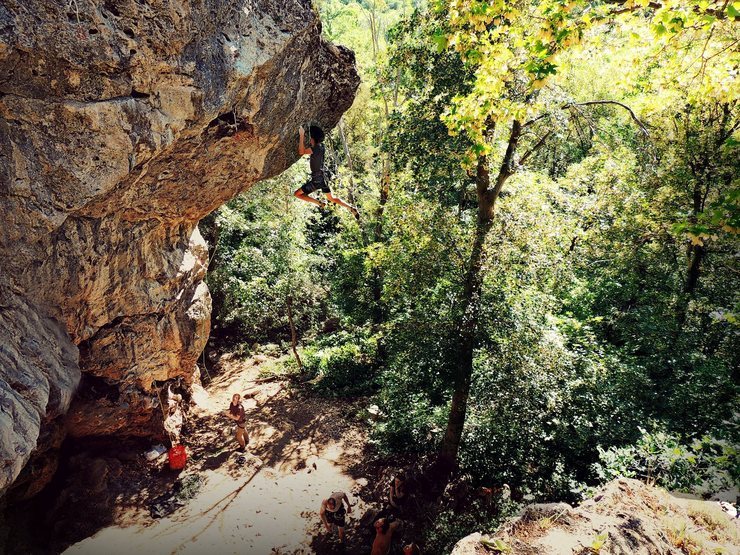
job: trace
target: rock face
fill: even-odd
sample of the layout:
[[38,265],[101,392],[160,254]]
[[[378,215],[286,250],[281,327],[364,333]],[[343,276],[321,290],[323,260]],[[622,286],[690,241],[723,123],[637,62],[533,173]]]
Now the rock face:
[[297,126],[312,120],[330,129],[351,104],[359,81],[351,51],[323,41],[319,19],[308,0],[1,0],[0,5],[0,321],[0,493],[12,483],[34,483],[50,466],[25,462],[43,460],[43,452],[58,446],[66,433],[76,436],[120,434],[149,435],[162,427],[156,391],[164,382],[178,378],[188,385],[210,329],[210,296],[203,281],[208,261],[207,247],[196,228],[199,219],[253,183],[280,173],[296,160]]
[[484,536],[477,532],[459,540],[451,555],[482,555],[492,553],[487,547],[514,555],[589,555],[595,553],[606,555],[657,555],[691,553],[740,553],[740,524],[723,512],[717,503],[678,497],[633,479],[619,479],[609,483],[591,499],[574,508],[564,503],[541,504],[528,506],[521,516],[505,524],[492,536]]

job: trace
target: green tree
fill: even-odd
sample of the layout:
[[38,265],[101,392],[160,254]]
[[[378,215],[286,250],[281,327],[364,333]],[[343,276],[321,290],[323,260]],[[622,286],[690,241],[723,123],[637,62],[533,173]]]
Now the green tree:
[[[439,461],[442,467],[450,468],[455,465],[465,422],[479,323],[482,280],[487,257],[486,240],[492,225],[496,203],[506,182],[544,145],[551,132],[542,130],[529,140],[524,131],[548,118],[558,109],[614,104],[628,110],[640,127],[645,128],[628,106],[612,99],[595,99],[577,103],[542,105],[547,96],[538,94],[548,77],[557,73],[555,56],[578,44],[595,20],[609,20],[625,12],[639,11],[640,5],[618,2],[615,7],[592,2],[539,2],[534,5],[522,3],[493,3],[476,0],[453,0],[437,2],[436,11],[443,19],[431,35],[440,48],[454,47],[475,75],[469,94],[455,96],[444,118],[452,133],[465,133],[473,144],[466,157],[474,174],[478,209],[476,230],[466,268],[455,380],[446,432],[440,448]],[[704,52],[712,34],[721,27],[723,42],[732,44],[731,31],[719,21],[734,16],[704,5],[688,10],[676,2],[650,5],[653,29],[658,36],[667,34],[682,38],[686,27],[695,27],[699,35],[684,40],[688,46],[698,48],[705,37]],[[701,70],[704,74],[710,73],[703,59]],[[702,77],[702,87],[712,86]]]

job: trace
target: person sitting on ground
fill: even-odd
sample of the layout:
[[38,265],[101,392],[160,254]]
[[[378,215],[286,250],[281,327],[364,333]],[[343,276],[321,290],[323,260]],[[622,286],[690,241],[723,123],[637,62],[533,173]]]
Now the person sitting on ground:
[[421,553],[420,549],[417,544],[413,543],[409,544],[408,544],[403,547],[403,555],[421,555]]
[[305,132],[303,127],[299,127],[299,139],[298,152],[300,156],[310,154],[310,160],[311,177],[303,186],[294,192],[295,197],[322,207],[327,205],[327,201],[320,201],[310,196],[313,191],[321,190],[329,201],[347,208],[359,221],[359,214],[358,210],[341,199],[333,195],[327,182],[324,166],[325,147],[323,143],[324,139],[324,131],[319,127],[311,125],[309,130],[310,138],[310,146],[306,147],[305,142]]
[[[344,542],[344,529],[346,525],[346,512],[352,512],[352,507],[347,496],[344,492],[333,492],[329,498],[322,501],[320,512],[321,519],[330,534],[334,525],[337,527],[340,544]],[[346,503],[347,508],[345,513],[344,503]]]
[[373,543],[372,548],[371,555],[389,555],[391,546],[393,534],[400,525],[400,521],[392,521],[388,518],[380,518],[375,523],[376,536]]
[[249,440],[246,428],[246,416],[244,407],[239,394],[234,394],[227,413],[228,417],[236,422],[236,428],[235,437],[240,447],[239,450],[243,452],[244,451]]
[[398,472],[391,481],[389,491],[389,503],[392,509],[400,513],[405,505],[408,498],[406,490],[406,478],[403,472]]

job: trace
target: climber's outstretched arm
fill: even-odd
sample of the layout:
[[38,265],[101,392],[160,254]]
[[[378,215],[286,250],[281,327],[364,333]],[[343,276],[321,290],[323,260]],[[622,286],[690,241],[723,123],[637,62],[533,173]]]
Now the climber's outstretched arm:
[[298,152],[299,156],[308,155],[312,154],[312,148],[306,148],[305,143],[305,131],[301,125],[299,128],[299,137]]

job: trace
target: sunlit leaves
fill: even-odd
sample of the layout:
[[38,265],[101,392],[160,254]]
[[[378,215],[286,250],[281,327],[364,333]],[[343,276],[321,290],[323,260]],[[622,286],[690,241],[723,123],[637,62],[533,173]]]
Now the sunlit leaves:
[[[540,0],[534,3],[475,0],[439,0],[434,4],[437,13],[444,15],[449,48],[454,48],[475,71],[475,85],[470,94],[455,98],[444,120],[453,133],[466,132],[476,146],[476,153],[488,151],[485,132],[491,123],[508,120],[524,113],[538,90],[546,86],[550,78],[562,71],[558,56],[588,39],[589,44],[602,45],[602,36],[614,29],[636,28],[629,39],[651,49],[646,55],[634,60],[651,67],[653,80],[665,87],[682,90],[689,99],[712,97],[726,102],[738,99],[737,72],[739,35],[733,23],[739,3],[728,4],[717,2],[686,2],[672,0],[656,3],[647,0],[603,3],[586,1]],[[647,37],[639,30],[647,24],[651,34]],[[524,76],[524,83],[514,83],[518,76]]]

